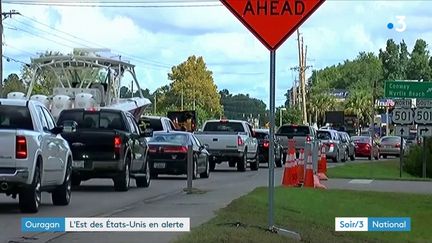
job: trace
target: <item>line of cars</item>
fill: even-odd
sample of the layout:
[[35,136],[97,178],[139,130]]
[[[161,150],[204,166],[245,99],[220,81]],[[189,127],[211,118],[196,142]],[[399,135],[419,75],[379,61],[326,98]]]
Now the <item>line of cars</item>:
[[131,179],[135,179],[137,187],[148,187],[152,178],[156,178],[160,173],[171,174],[187,174],[187,153],[190,145],[193,151],[193,177],[209,178],[210,173],[209,154],[206,147],[192,133],[176,131],[164,132],[154,132],[150,130],[140,130],[138,122],[131,113],[120,110],[102,108],[96,109],[73,109],[63,110],[56,121],[48,109],[41,102],[30,100],[6,99],[0,99],[0,192],[14,198],[19,197],[19,207],[22,212],[33,213],[38,211],[41,201],[41,191],[51,192],[53,205],[69,205],[71,198],[71,187],[80,185],[82,181],[94,178],[112,178],[115,191],[128,191]]

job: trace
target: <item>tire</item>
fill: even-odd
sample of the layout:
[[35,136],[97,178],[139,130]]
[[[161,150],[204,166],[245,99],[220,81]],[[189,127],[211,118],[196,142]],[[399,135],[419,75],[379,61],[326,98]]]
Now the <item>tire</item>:
[[124,170],[119,174],[117,178],[114,178],[114,187],[116,191],[128,191],[130,186],[130,161],[131,161],[130,157],[127,157],[125,164]]
[[194,157],[193,162],[193,166],[192,170],[193,168],[192,179],[194,180],[198,178],[198,170],[197,159],[198,158]]
[[151,175],[150,170],[149,163],[147,160],[145,163],[145,176],[136,177],[135,179],[137,187],[141,188],[146,187],[144,188],[149,187],[151,180]]
[[372,160],[372,157],[370,156],[369,155],[368,160]]
[[69,205],[71,197],[71,191],[72,183],[71,179],[72,169],[72,163],[71,159],[68,159],[66,172],[65,179],[61,186],[60,186],[53,191],[51,195],[52,197],[52,201],[54,205],[60,205],[62,206]]
[[253,171],[257,171],[259,168],[258,154],[256,153],[255,152],[255,157],[253,161],[255,162],[250,162],[250,169]]
[[336,153],[336,157],[331,159],[334,161],[332,162],[339,163],[340,162],[340,158],[339,151]]
[[216,162],[213,160],[209,160],[210,169],[209,167],[210,171],[213,171],[211,172],[215,171]]
[[282,167],[282,156],[283,152],[281,151],[280,150],[280,155],[278,159],[278,160],[275,161],[276,167]]
[[153,179],[157,179],[158,177],[158,173],[150,172],[150,178]]
[[19,207],[21,212],[26,213],[37,213],[40,205],[41,203],[41,181],[40,168],[38,164],[35,168],[34,178],[33,179],[32,184],[27,187],[23,188],[19,193]]
[[230,168],[231,167],[232,168],[236,166],[236,162],[234,161],[229,161],[228,163]]
[[244,151],[244,155],[243,153],[242,159],[241,157],[237,163],[237,171],[243,172],[246,171],[247,163],[247,151]]
[[206,160],[206,170],[202,173],[200,174],[200,178],[209,178],[210,174],[210,165],[208,157]]
[[350,160],[353,161],[355,161],[356,157],[355,156],[355,152],[354,154],[350,156]]
[[387,158],[387,155],[385,155],[381,156],[385,159]]
[[77,187],[78,185],[79,187],[82,181],[80,177],[78,176],[72,176],[71,179],[71,185]]

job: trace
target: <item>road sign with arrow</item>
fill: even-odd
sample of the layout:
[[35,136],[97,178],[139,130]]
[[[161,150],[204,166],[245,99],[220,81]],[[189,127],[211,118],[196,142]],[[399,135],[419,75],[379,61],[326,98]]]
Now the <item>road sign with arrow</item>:
[[418,126],[417,131],[418,136],[423,137],[428,137],[432,136],[432,126]]
[[408,137],[410,130],[409,126],[396,126],[394,132],[395,130],[395,135],[397,136],[404,137]]

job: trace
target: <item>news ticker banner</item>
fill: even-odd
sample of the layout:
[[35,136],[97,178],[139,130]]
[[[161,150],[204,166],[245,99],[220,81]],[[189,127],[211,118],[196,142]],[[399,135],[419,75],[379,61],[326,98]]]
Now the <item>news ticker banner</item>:
[[190,218],[123,218],[111,217],[97,218],[80,217],[76,218],[21,218],[21,228],[22,232],[109,232],[107,231],[116,232],[190,232]]
[[335,231],[380,231],[382,232],[387,231],[400,232],[407,231],[411,231],[411,219],[408,217],[335,217]]

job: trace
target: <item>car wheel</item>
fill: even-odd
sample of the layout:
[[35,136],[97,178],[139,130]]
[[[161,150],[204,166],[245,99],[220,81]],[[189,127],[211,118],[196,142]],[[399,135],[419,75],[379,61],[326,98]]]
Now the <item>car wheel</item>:
[[381,156],[385,159],[387,158],[387,155],[385,155]]
[[354,152],[353,155],[350,156],[350,160],[353,161],[356,159],[355,154]]
[[70,203],[71,193],[72,182],[71,181],[72,167],[72,163],[71,159],[68,159],[68,160],[65,177],[64,181],[61,186],[60,186],[53,191],[51,195],[52,197],[52,201],[54,205],[67,205]]
[[336,157],[332,158],[333,162],[338,163],[340,162],[340,158],[339,151],[336,153]]
[[114,179],[114,186],[116,191],[127,191],[129,190],[130,182],[130,163],[129,163],[131,160],[129,156],[126,161],[124,169],[118,177]]
[[192,177],[193,179],[197,179],[198,177],[198,169],[197,160],[195,157],[193,160],[193,173]]
[[146,161],[145,164],[145,176],[135,177],[137,187],[149,187],[151,179],[150,169],[149,164],[150,163]]
[[276,163],[275,161],[276,167],[282,167],[282,156],[283,152],[281,151],[280,150],[279,157],[276,161]]
[[22,213],[37,213],[41,202],[41,184],[40,167],[36,166],[33,180],[32,184],[27,187],[23,188],[19,193],[19,207]]
[[210,165],[208,157],[206,160],[206,168],[205,172],[204,172],[200,174],[200,178],[209,178],[210,174]]
[[250,162],[250,169],[254,171],[256,171],[260,168],[259,167],[258,155],[256,151],[255,155],[255,159],[254,157],[253,162]]
[[247,161],[247,151],[245,150],[243,155],[240,159],[237,164],[237,171],[243,172],[246,171]]

